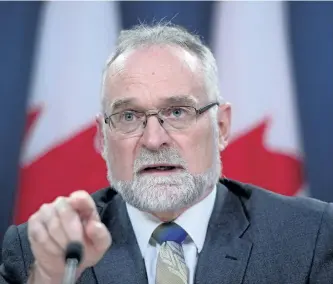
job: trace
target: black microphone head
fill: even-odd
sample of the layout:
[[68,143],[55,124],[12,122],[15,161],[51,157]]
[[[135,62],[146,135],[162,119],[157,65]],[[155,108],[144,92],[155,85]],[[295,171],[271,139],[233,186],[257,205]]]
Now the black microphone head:
[[69,259],[75,259],[80,263],[83,257],[83,245],[79,242],[70,242],[67,247],[66,249],[65,256],[65,261],[67,261]]

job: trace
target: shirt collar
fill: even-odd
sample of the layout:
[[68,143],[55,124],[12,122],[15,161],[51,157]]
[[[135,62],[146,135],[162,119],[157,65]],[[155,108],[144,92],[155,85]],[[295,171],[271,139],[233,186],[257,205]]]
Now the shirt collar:
[[[203,247],[209,222],[213,209],[216,197],[216,188],[215,186],[210,194],[198,203],[188,209],[175,220],[174,222],[182,227],[188,234],[197,247],[198,253],[200,253]],[[148,247],[151,236],[154,231],[162,222],[157,218],[149,213],[143,212],[127,203],[126,204],[127,209],[139,247],[144,258]],[[198,220],[200,220],[200,226],[198,226]]]

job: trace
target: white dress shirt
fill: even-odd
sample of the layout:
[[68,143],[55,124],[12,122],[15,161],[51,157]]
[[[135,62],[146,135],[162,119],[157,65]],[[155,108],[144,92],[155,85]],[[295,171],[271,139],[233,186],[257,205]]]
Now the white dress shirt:
[[[213,191],[204,199],[187,210],[174,221],[187,232],[188,236],[184,242],[183,245],[184,254],[186,263],[189,269],[189,284],[193,284],[195,271],[198,255],[201,251],[203,247],[210,218],[214,206],[216,195],[216,186]],[[153,232],[162,222],[152,215],[141,211],[126,203],[128,213],[135,233],[138,244],[145,262],[149,284],[155,284],[156,266],[158,253],[160,245],[151,240],[151,236]]]

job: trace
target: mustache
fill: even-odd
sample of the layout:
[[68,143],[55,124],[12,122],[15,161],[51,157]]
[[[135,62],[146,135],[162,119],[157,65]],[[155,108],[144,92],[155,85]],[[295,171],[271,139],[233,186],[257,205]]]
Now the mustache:
[[164,147],[166,148],[162,148],[158,151],[152,151],[145,148],[142,149],[137,157],[134,162],[134,172],[137,172],[143,167],[154,164],[164,164],[177,165],[183,167],[186,171],[187,167],[187,164],[183,158],[181,156],[178,150],[174,148],[168,148]]

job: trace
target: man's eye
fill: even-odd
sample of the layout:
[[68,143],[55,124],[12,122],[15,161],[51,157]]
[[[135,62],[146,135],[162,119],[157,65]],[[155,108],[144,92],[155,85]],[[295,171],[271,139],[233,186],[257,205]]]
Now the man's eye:
[[185,114],[183,109],[181,108],[174,108],[173,110],[172,108],[171,115],[176,117],[180,117]]
[[175,119],[184,118],[189,115],[190,111],[185,107],[173,107],[166,109],[161,113],[166,117],[171,119]]
[[135,120],[136,116],[135,116],[134,112],[128,111],[126,111],[122,113],[120,119],[122,121],[130,122],[134,120]]

